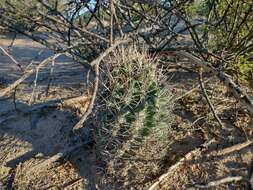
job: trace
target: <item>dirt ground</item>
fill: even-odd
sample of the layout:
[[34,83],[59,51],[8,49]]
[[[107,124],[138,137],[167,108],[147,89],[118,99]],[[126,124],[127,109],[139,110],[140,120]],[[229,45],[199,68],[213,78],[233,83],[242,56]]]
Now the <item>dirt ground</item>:
[[[38,85],[35,91],[35,101],[30,102],[33,86],[34,76],[28,78],[16,91],[16,99],[14,104],[13,96],[0,100],[0,165],[0,189],[53,189],[57,188],[64,189],[95,189],[89,180],[93,172],[89,171],[94,163],[88,161],[93,159],[92,152],[82,149],[78,149],[81,158],[78,156],[70,157],[56,165],[37,169],[37,165],[45,161],[52,156],[71,146],[76,143],[74,139],[70,138],[72,128],[78,120],[78,116],[75,112],[77,108],[60,108],[60,107],[35,110],[36,106],[44,105],[53,100],[64,99],[81,96],[85,91],[85,84],[86,70],[81,66],[75,63],[70,59],[66,57],[60,57],[55,62],[53,76],[47,97],[44,93],[48,86],[48,79],[50,75],[51,64],[41,69],[38,78]],[[9,53],[24,67],[31,63],[35,66],[46,58],[52,55],[52,52],[33,42],[23,37],[19,37],[15,42]],[[0,54],[0,88],[4,88],[19,78],[22,74],[6,55]],[[0,45],[6,49],[12,40],[1,38]],[[86,104],[87,98],[84,97],[81,103]]]
[[[195,88],[199,77],[196,73],[183,70],[168,69],[168,82],[174,97],[173,121],[168,138],[169,144],[163,151],[164,159],[159,162],[159,167],[156,172],[151,175],[145,173],[145,177],[140,173],[134,175],[129,172],[120,175],[126,168],[118,168],[119,175],[115,177],[107,175],[107,168],[97,157],[96,148],[88,147],[80,147],[76,149],[69,155],[51,164],[44,164],[51,158],[88,137],[89,128],[84,130],[82,138],[72,138],[71,130],[78,120],[80,115],[87,107],[88,98],[83,95],[86,90],[86,80],[87,70],[67,57],[61,57],[56,60],[48,94],[44,94],[49,82],[51,63],[39,72],[38,85],[35,92],[35,101],[30,101],[33,88],[34,75],[26,80],[16,91],[15,95],[0,100],[0,189],[85,189],[89,190],[102,189],[148,189],[164,174],[169,173],[155,189],[173,190],[178,189],[250,189],[250,178],[252,183],[253,160],[252,129],[253,123],[252,118],[246,113],[244,108],[231,97],[224,86],[220,85],[215,77],[206,83],[208,92],[212,90],[211,99],[224,123],[226,128],[220,128],[211,114],[199,88]],[[34,66],[53,53],[48,50],[24,37],[18,37],[9,53],[24,67],[33,61]],[[0,53],[0,91],[19,78],[22,74],[6,55]],[[73,106],[61,106],[39,109],[34,109],[55,100],[81,96],[85,97]],[[206,188],[200,186],[225,178],[241,176],[244,180],[230,182]],[[11,42],[10,38],[0,36],[0,46],[6,48]],[[172,166],[183,159],[185,160],[172,170]],[[237,107],[237,112],[232,108]],[[141,176],[144,180],[140,181]]]

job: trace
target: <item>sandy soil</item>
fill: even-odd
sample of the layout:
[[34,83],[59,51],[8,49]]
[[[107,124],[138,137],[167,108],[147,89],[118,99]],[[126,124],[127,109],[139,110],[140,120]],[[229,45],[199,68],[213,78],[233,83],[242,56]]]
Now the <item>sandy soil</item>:
[[[30,106],[29,104],[33,87],[34,75],[28,78],[16,91],[16,99],[14,105],[13,96],[0,100],[0,189],[84,189],[94,189],[94,185],[89,180],[93,181],[92,173],[90,169],[95,162],[88,161],[93,159],[93,153],[79,147],[77,156],[70,157],[63,161],[56,164],[41,168],[36,168],[39,164],[44,162],[49,158],[65,149],[74,145],[79,139],[71,138],[73,125],[78,121],[78,115],[86,109],[87,99],[82,100],[80,105],[77,104],[73,107],[59,106],[55,108],[38,109],[33,110],[36,106],[46,104],[52,100],[75,97],[82,95],[85,91],[85,82],[86,70],[67,57],[62,56],[55,61],[53,76],[50,87],[48,96],[45,95],[45,89],[47,88],[50,75],[51,64],[41,69],[38,78],[38,84],[35,92],[35,99]],[[9,52],[23,67],[27,66],[33,59],[33,67],[54,53],[33,42],[23,37],[18,37],[13,46]],[[20,77],[22,73],[11,61],[7,56],[1,53],[0,56],[0,89],[5,87]],[[0,45],[6,49],[12,40],[1,38]],[[83,158],[88,157],[88,159]]]

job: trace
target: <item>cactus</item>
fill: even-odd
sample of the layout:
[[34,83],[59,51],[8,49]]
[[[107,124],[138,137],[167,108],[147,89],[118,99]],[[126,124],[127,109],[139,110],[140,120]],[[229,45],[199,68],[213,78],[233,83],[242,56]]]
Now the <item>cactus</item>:
[[116,154],[119,156],[124,154],[125,156],[131,152],[135,151],[144,143],[146,138],[152,133],[159,130],[164,129],[169,126],[170,114],[170,109],[171,102],[169,90],[161,81],[162,75],[158,67],[156,59],[150,58],[146,52],[140,51],[135,48],[131,49],[122,49],[113,56],[110,59],[111,64],[108,76],[104,85],[106,88],[101,95],[103,98],[103,107],[100,113],[101,128],[105,133],[101,133],[100,141],[112,155],[120,150],[121,154]]

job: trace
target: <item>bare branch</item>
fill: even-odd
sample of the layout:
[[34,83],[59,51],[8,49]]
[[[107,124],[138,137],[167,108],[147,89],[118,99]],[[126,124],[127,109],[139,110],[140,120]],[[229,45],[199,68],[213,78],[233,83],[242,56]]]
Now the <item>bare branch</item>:
[[186,190],[192,190],[196,188],[204,189],[214,187],[216,187],[223,184],[228,183],[242,181],[247,181],[247,179],[245,177],[241,176],[237,176],[233,177],[228,177],[218,180],[207,183],[209,184],[204,185],[200,185],[198,184],[194,185],[194,188],[189,188]]
[[217,114],[213,105],[211,102],[211,101],[206,91],[203,81],[202,72],[202,67],[199,72],[199,80],[201,89],[206,100],[208,104],[208,105],[212,112],[214,117],[217,121],[219,124],[221,128],[225,129],[225,127],[222,123],[222,122]]
[[20,64],[7,52],[4,48],[0,46],[0,48],[4,54],[8,56],[13,62],[14,63],[15,63],[18,68],[23,72],[24,70],[21,65],[22,64]]
[[[188,153],[176,163],[174,165],[170,166],[170,167],[167,172],[160,176],[158,179],[148,190],[156,190],[159,186],[168,176],[173,174],[178,167],[184,164],[187,159],[189,159],[196,154],[198,154],[200,152],[201,148],[197,148],[193,150]],[[209,144],[211,144],[216,140],[212,139],[211,140],[207,142],[200,146],[200,147],[209,148],[207,147],[211,145]]]
[[24,74],[16,81],[4,89],[2,90],[0,90],[0,97],[6,96],[9,93],[13,90],[19,85],[26,79],[30,76],[38,69],[39,69],[54,59],[55,59],[61,55],[62,55],[61,53],[59,54],[57,54],[46,59],[39,64],[36,68],[37,69],[32,69],[24,72]]
[[96,67],[95,68],[95,79],[94,88],[91,101],[88,108],[87,112],[83,115],[79,122],[74,126],[73,130],[76,130],[83,127],[83,123],[85,122],[88,117],[92,112],[94,105],[98,89],[99,83],[99,66],[102,60],[110,53],[116,48],[120,45],[125,43],[129,42],[130,39],[126,39],[128,40],[120,40],[118,41],[109,48],[101,55],[89,65]]
[[253,100],[242,90],[240,86],[234,83],[227,74],[221,71],[216,69],[209,63],[201,60],[195,56],[194,56],[189,53],[182,51],[176,53],[183,56],[187,58],[198,65],[199,66],[213,73],[232,91],[233,95],[245,105],[250,113],[253,114]]

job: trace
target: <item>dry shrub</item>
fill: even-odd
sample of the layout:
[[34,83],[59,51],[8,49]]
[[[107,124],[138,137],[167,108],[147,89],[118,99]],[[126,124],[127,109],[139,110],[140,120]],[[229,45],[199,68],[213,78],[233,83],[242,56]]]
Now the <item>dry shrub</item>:
[[152,176],[156,175],[159,170],[159,162],[164,155],[163,151],[168,143],[167,134],[168,133],[171,119],[171,109],[172,105],[170,92],[168,87],[164,83],[164,78],[161,71],[158,66],[158,62],[156,58],[150,57],[144,49],[139,49],[135,46],[130,47],[123,47],[117,50],[109,59],[105,70],[106,74],[103,85],[103,89],[100,95],[101,99],[98,117],[99,122],[97,144],[101,154],[101,158],[107,163],[107,174],[111,176],[109,183],[113,183],[125,188],[149,181]]

